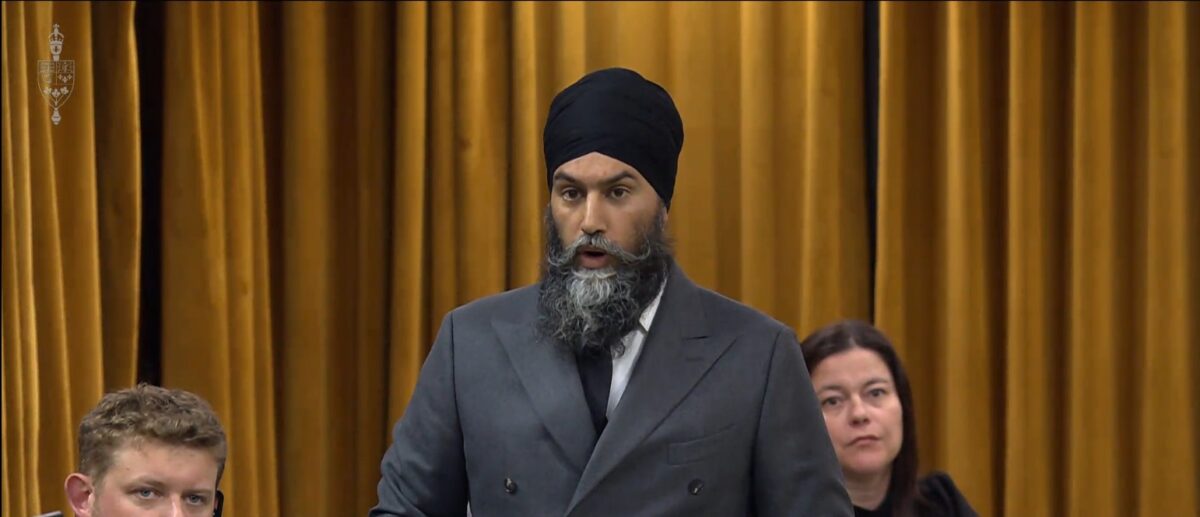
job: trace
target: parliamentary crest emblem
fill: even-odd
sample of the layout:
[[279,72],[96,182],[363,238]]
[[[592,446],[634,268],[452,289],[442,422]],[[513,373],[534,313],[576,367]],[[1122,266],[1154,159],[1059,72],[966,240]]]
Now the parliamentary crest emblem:
[[60,30],[59,24],[55,24],[49,37],[51,60],[38,60],[38,84],[42,95],[48,102],[53,110],[51,118],[53,124],[58,125],[62,119],[60,109],[70,97],[75,85],[75,61],[61,59],[64,42],[64,36]]

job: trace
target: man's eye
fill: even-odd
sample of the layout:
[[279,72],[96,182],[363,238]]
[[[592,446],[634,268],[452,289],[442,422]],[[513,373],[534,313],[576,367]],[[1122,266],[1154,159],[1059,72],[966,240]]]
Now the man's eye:
[[578,198],[580,194],[578,190],[571,188],[563,189],[560,194],[562,198],[569,201],[574,200]]
[[208,498],[201,495],[190,495],[186,497],[188,503],[194,505],[207,505]]
[[823,407],[836,407],[840,403],[840,399],[835,397],[825,398],[821,403]]
[[611,194],[613,197],[619,199],[628,196],[630,193],[629,189],[622,187],[613,190]]
[[138,497],[144,499],[149,499],[153,498],[158,495],[155,490],[147,488],[139,489],[133,493]]

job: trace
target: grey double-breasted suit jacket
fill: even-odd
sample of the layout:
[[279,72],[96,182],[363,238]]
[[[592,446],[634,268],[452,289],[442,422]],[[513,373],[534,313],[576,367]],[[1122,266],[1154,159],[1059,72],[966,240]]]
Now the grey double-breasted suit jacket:
[[539,338],[536,328],[538,287],[529,286],[472,302],[447,314],[422,370],[409,406],[395,427],[392,444],[383,459],[378,504],[369,515],[465,515],[468,502],[474,517],[509,516],[852,516],[852,509],[794,333],[783,325],[746,306],[695,285],[674,265],[643,349],[620,402],[597,441],[572,354]]

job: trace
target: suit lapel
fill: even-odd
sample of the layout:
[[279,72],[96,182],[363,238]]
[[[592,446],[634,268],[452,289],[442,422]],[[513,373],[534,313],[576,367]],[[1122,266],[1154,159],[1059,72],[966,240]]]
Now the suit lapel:
[[574,360],[559,348],[540,339],[531,322],[519,323],[497,320],[493,320],[492,324],[500,339],[522,384],[542,422],[574,466],[582,472],[595,443],[595,433]]
[[627,456],[653,431],[690,391],[733,341],[730,337],[710,338],[707,323],[699,297],[699,289],[674,265],[658,312],[625,392],[600,438],[584,471],[568,510],[567,515]]

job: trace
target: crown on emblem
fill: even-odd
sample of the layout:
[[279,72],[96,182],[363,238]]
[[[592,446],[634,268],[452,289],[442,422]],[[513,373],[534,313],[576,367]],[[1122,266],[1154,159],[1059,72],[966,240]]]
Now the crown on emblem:
[[59,58],[62,51],[64,36],[60,31],[60,27],[58,23],[53,25],[53,30],[49,37],[50,49],[52,54],[53,60],[57,61]]

